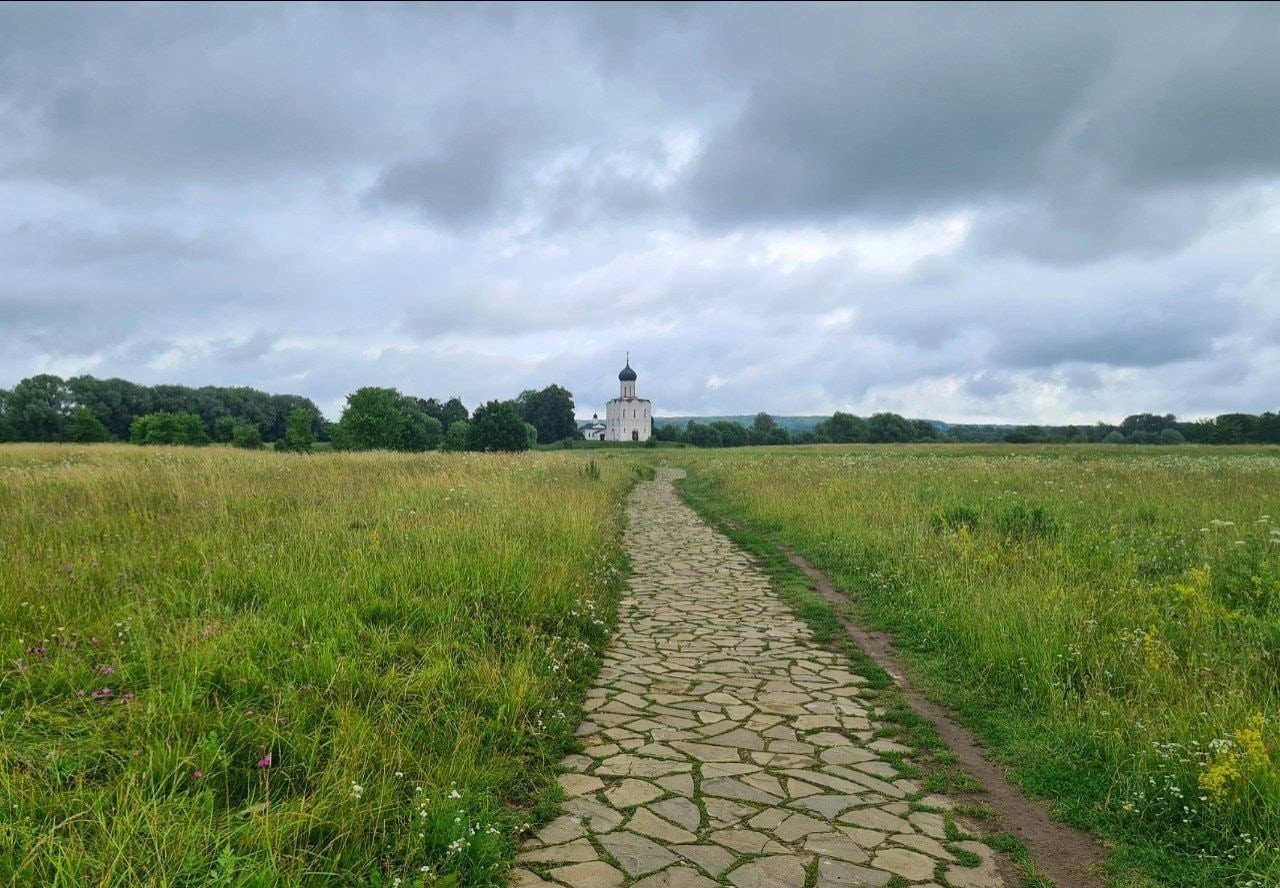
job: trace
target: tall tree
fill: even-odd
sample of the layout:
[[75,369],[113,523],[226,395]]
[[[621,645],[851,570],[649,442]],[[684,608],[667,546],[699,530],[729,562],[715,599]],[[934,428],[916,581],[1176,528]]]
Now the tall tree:
[[64,441],[68,413],[72,405],[70,392],[63,380],[54,375],[42,374],[20,381],[7,398],[5,411],[11,434],[18,441]]
[[390,388],[364,387],[349,395],[346,406],[334,432],[334,445],[336,449],[355,450],[388,450],[417,452],[437,448],[440,442],[442,431],[439,421],[427,415],[414,398],[403,396],[398,390]]
[[516,399],[522,418],[537,429],[537,439],[539,443],[551,443],[570,437],[576,437],[578,433],[572,393],[558,385],[553,384],[540,391],[526,390]]
[[475,409],[468,430],[468,450],[491,452],[498,451],[517,452],[530,448],[525,426],[515,402],[502,402],[494,400]]

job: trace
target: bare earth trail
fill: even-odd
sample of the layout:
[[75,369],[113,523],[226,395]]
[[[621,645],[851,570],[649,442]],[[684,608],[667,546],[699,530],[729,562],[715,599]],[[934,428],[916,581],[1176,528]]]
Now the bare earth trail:
[[[587,753],[566,760],[564,812],[522,848],[512,880],[516,886],[687,888],[728,884],[739,888],[885,886],[897,875],[910,884],[929,886],[940,872],[954,888],[992,888],[1014,884],[990,847],[973,840],[949,845],[978,856],[978,866],[960,866],[948,849],[942,814],[911,810],[906,799],[922,790],[917,782],[899,777],[885,754],[906,751],[891,741],[873,738],[878,714],[858,676],[836,655],[817,648],[809,631],[771,591],[766,576],[725,537],[701,521],[674,491],[675,470],[659,469],[657,480],[638,485],[630,499],[627,545],[635,572],[620,611],[619,630],[586,705],[587,719],[578,730]],[[939,811],[952,808],[952,800],[934,795],[918,801]]]

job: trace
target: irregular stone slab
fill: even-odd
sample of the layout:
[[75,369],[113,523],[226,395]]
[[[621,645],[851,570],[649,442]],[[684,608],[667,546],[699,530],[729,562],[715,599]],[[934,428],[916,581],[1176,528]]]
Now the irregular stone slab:
[[577,773],[573,774],[563,774],[558,777],[558,782],[567,796],[573,797],[593,792],[603,788],[603,781],[596,777]]
[[592,862],[575,864],[550,870],[549,874],[556,880],[574,888],[619,888],[625,881],[624,874],[603,861]]
[[592,833],[601,833],[608,832],[616,828],[621,824],[623,817],[620,813],[609,807],[600,803],[593,798],[585,797],[577,797],[567,801],[564,806],[567,811],[580,818],[584,826]]
[[669,865],[677,859],[670,851],[648,839],[636,834],[625,831],[619,831],[600,837],[600,843],[626,873],[634,878],[653,872]]
[[817,888],[885,888],[893,878],[889,873],[860,866],[843,861],[827,859],[819,859]]
[[693,802],[685,798],[671,798],[646,806],[653,812],[689,830],[695,831],[701,826],[701,811]]
[[673,824],[657,816],[645,808],[639,808],[627,824],[626,829],[666,843],[691,843],[696,841],[697,837],[693,832]]
[[518,861],[528,863],[561,863],[582,862],[596,860],[598,856],[593,846],[584,838],[564,844],[543,847],[520,853],[517,857]]
[[650,783],[635,779],[625,779],[606,790],[603,795],[614,808],[624,808],[633,807],[659,798],[664,794],[662,790]]
[[936,861],[920,853],[898,848],[887,848],[876,852],[871,861],[871,866],[903,877],[909,880],[920,881],[930,878],[934,873]]
[[634,883],[632,888],[714,888],[716,883],[699,874],[696,870],[681,865],[677,865]]
[[549,822],[540,829],[537,834],[537,840],[543,844],[552,845],[567,842],[586,835],[586,831],[579,819],[568,815],[563,815]]
[[784,854],[787,850],[763,833],[742,829],[731,829],[714,832],[709,836],[710,840],[743,854]]
[[705,781],[702,785],[702,793],[709,795],[770,805],[779,804],[782,800],[781,796],[771,794],[733,778],[718,778],[713,780]]
[[713,877],[717,877],[735,863],[738,859],[736,855],[721,847],[713,845],[676,845],[671,848],[696,864]]
[[834,858],[848,862],[861,863],[869,859],[868,853],[851,838],[844,834],[837,832],[827,832],[825,833],[809,834],[804,841],[804,849],[820,856]]
[[799,859],[788,855],[761,858],[747,863],[730,872],[727,877],[728,881],[737,888],[803,888],[806,877],[805,867]]

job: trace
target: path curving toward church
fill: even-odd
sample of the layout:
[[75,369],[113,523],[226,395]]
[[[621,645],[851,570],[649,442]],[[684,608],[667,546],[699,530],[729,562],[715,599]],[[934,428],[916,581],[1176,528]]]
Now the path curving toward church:
[[[620,609],[619,629],[585,707],[588,715],[578,731],[587,753],[566,759],[564,811],[521,849],[511,883],[518,886],[685,888],[726,885],[742,888],[783,888],[910,885],[988,888],[1016,884],[991,848],[973,839],[948,841],[951,798],[925,794],[918,782],[901,777],[888,757],[907,750],[874,734],[881,725],[864,681],[838,655],[818,649],[809,631],[771,591],[766,574],[680,500],[672,484],[681,472],[659,468],[656,480],[637,485],[628,505],[627,545],[634,571]],[[954,819],[961,831],[976,834],[974,824]]]

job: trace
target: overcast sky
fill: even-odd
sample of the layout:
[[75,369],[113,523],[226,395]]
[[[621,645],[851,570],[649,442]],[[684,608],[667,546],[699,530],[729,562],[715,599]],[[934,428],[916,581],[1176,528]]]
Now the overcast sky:
[[23,6],[0,6],[0,387],[39,372],[120,376],[143,383],[236,384],[312,396],[334,419],[347,392],[366,384],[475,402],[557,382],[573,390],[581,416],[603,408],[629,348],[641,393],[661,414],[895,412],[954,421],[1094,421],[1146,410],[1187,416],[1280,409],[1280,6],[530,6]]

